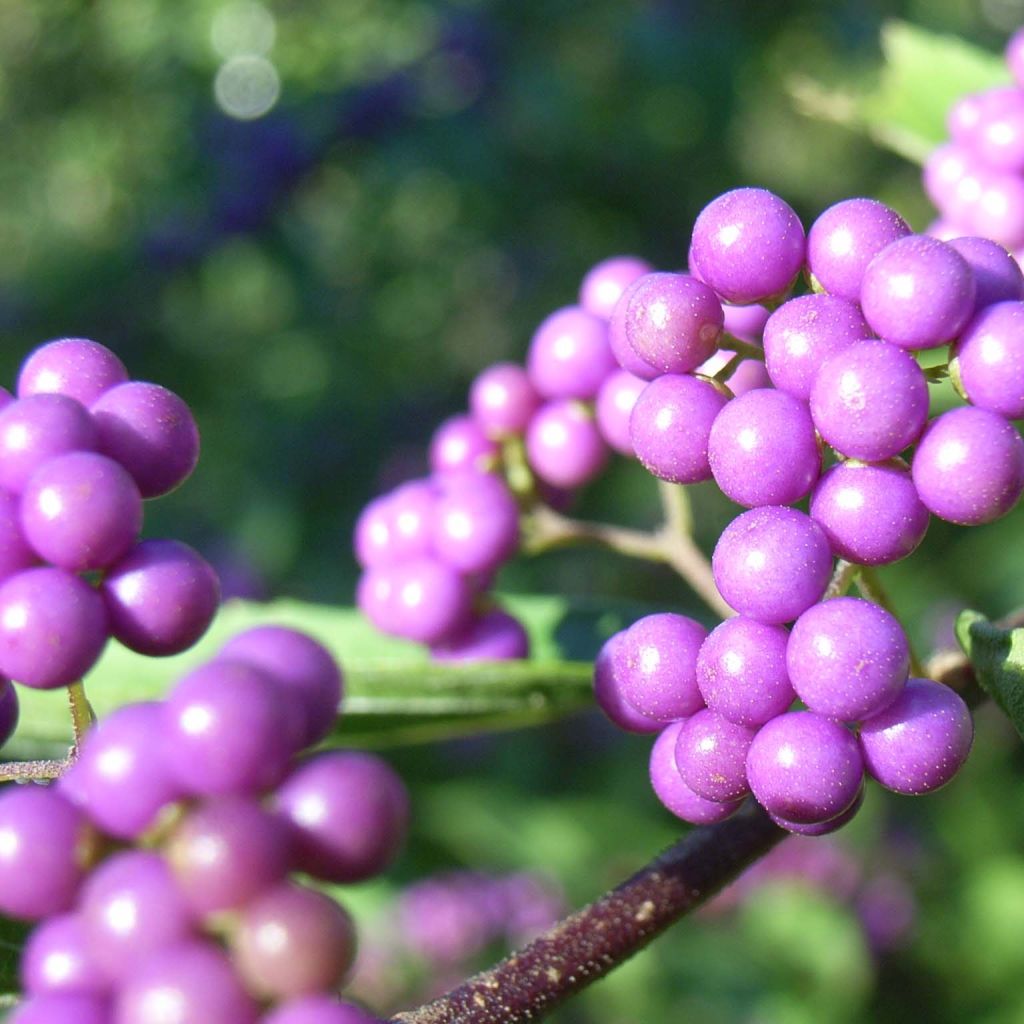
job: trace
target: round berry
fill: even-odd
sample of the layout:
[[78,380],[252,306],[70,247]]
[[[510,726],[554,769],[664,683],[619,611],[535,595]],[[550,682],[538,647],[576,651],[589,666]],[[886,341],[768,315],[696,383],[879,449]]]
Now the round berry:
[[623,675],[625,667],[621,652],[621,647],[627,633],[623,630],[615,634],[604,643],[595,661],[594,670],[594,691],[595,701],[610,721],[620,728],[633,733],[652,733],[662,730],[662,724],[636,710],[626,699],[623,693]]
[[580,287],[579,304],[587,312],[607,320],[610,318],[616,305],[624,292],[635,280],[651,272],[653,268],[644,259],[628,255],[608,258],[596,264],[584,276]]
[[547,399],[589,399],[594,398],[605,377],[615,369],[616,363],[608,339],[608,327],[604,320],[576,306],[561,308],[549,315],[538,328],[531,341],[527,357],[527,370],[530,381],[540,395]]
[[1024,299],[1024,276],[1017,261],[1000,245],[986,238],[974,237],[955,237],[948,240],[948,244],[966,260],[971,268],[976,284],[975,313],[995,303]]
[[550,402],[541,407],[531,421],[527,430],[525,442],[527,456],[530,466],[542,481],[559,488],[578,488],[600,474],[607,461],[610,452],[601,435],[592,410],[578,401],[562,400]]
[[354,545],[356,557],[364,568],[393,564],[430,554],[434,511],[437,498],[437,488],[432,480],[411,480],[391,492],[373,500],[363,509],[356,523]]
[[429,464],[433,472],[442,473],[451,470],[470,469],[485,473],[497,462],[500,453],[498,446],[472,417],[465,415],[456,415],[444,421],[435,432],[429,445]]
[[107,989],[107,983],[95,962],[89,947],[88,937],[79,913],[67,913],[49,917],[35,928],[26,941],[19,967],[20,976],[25,992],[31,994],[58,993],[81,995],[104,995]]
[[443,662],[469,662],[525,659],[529,654],[529,637],[523,625],[513,616],[499,609],[494,609],[473,619],[464,629],[431,648],[432,660]]
[[678,735],[675,754],[676,764],[685,784],[701,798],[718,802],[727,802],[743,798],[749,791],[746,776],[746,758],[756,730],[732,723],[715,711],[702,709],[686,720]]
[[107,390],[128,380],[128,373],[122,362],[111,350],[92,340],[80,338],[65,338],[49,342],[35,349],[22,364],[17,383],[17,393],[20,398],[42,393],[56,393],[66,395],[88,406]]
[[517,504],[508,488],[495,477],[479,474],[467,474],[454,486],[443,487],[434,507],[431,536],[433,550],[438,558],[463,574],[488,573],[496,570],[514,554],[519,542],[519,512]]
[[610,374],[602,385],[597,397],[595,409],[598,428],[603,438],[615,451],[627,456],[635,456],[630,435],[630,421],[633,409],[640,394],[647,385],[646,381],[620,368]]
[[499,438],[523,433],[541,400],[529,379],[527,370],[515,363],[498,363],[486,369],[473,380],[469,395],[469,406],[473,418],[488,437]]
[[1008,301],[994,304],[980,311],[969,323],[953,348],[954,361],[950,368],[971,405],[998,413],[1010,420],[1024,417],[1024,301]]

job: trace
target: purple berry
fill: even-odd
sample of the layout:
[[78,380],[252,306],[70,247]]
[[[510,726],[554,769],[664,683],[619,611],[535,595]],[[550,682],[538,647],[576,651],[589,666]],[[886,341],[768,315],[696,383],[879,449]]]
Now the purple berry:
[[434,508],[437,498],[437,488],[431,479],[408,481],[390,493],[374,499],[363,509],[356,523],[354,545],[356,557],[364,568],[394,564],[430,554]]
[[21,520],[24,536],[42,558],[57,566],[76,572],[106,568],[127,552],[138,537],[143,517],[141,496],[130,475],[114,460],[93,452],[73,452],[49,459],[34,472],[25,486],[21,501]]
[[148,956],[187,939],[194,933],[195,921],[164,859],[154,851],[126,850],[110,856],[95,870],[83,885],[79,906],[83,927],[88,938],[90,952],[107,978],[118,983],[129,981]]
[[529,656],[529,637],[523,625],[513,616],[499,609],[494,609],[472,620],[463,630],[431,648],[432,659],[441,662],[468,662],[523,659]]
[[807,243],[807,257],[808,269],[814,280],[829,295],[855,303],[859,302],[865,269],[876,255],[893,242],[910,234],[910,228],[901,216],[883,203],[867,198],[852,198],[838,203],[825,210],[809,229]]
[[793,620],[821,598],[827,586],[832,568],[832,556],[826,536],[808,516],[794,509],[775,506],[764,506],[741,514],[728,525],[721,535],[713,552],[712,565],[715,581],[722,596],[739,613],[764,623],[777,625]]
[[72,398],[57,394],[39,394],[20,399],[7,405],[0,413],[0,486],[14,493],[20,493],[35,470],[54,456],[70,452],[96,450],[99,441],[96,423],[84,406]]
[[709,436],[708,457],[716,483],[727,497],[744,506],[781,505],[792,504],[809,494],[821,471],[821,454],[814,425],[807,404],[784,392],[771,389],[756,389],[730,402],[722,408],[714,422]]
[[834,354],[873,336],[855,302],[831,295],[815,294],[792,299],[778,308],[767,321],[764,332],[765,365],[775,387],[805,401],[809,399],[813,381],[821,365]]
[[196,806],[176,827],[166,842],[164,852],[179,888],[192,910],[201,915],[238,907],[284,879],[289,869],[291,838],[289,827],[284,821],[265,810],[252,798],[229,796],[209,799]]
[[72,994],[56,993],[37,995],[21,1001],[10,1015],[5,1017],[6,1024],[111,1024],[109,1002],[103,997],[91,994]]
[[285,627],[269,625],[251,628],[234,636],[219,652],[219,657],[245,662],[269,674],[284,691],[299,712],[302,720],[302,746],[308,746],[325,738],[335,725],[342,696],[343,684],[341,669],[332,655],[323,645],[304,633]]
[[847,825],[856,815],[863,804],[866,787],[862,785],[858,795],[848,809],[835,817],[823,822],[808,823],[797,823],[789,821],[775,815],[769,815],[777,825],[796,835],[815,837],[830,834]]
[[720,803],[701,798],[690,789],[683,780],[676,763],[676,747],[679,735],[686,722],[680,721],[668,725],[658,736],[651,750],[649,766],[649,774],[652,787],[660,802],[672,813],[681,819],[694,824],[713,824],[726,819],[738,809],[743,800]]
[[814,380],[810,397],[811,414],[818,430],[829,444],[844,456],[869,461],[881,461],[896,456],[920,436],[927,418],[929,400],[927,383],[921,368],[909,353],[885,341],[869,341],[856,344],[834,355],[822,366]]
[[701,211],[694,225],[690,254],[690,270],[728,302],[742,304],[757,303],[783,294],[791,285],[803,265],[805,254],[805,234],[799,219],[790,206],[773,193],[758,188],[741,188],[726,193],[716,198]]
[[451,470],[471,469],[481,472],[488,472],[499,456],[499,449],[496,443],[488,437],[481,426],[469,415],[460,414],[445,420],[437,429],[431,439],[429,450],[429,463],[433,472],[442,473]]
[[616,363],[608,339],[608,328],[605,320],[574,305],[554,311],[542,322],[533,336],[527,355],[527,370],[530,381],[544,399],[591,399],[596,396],[602,382],[615,368]]
[[618,256],[606,259],[593,266],[585,275],[580,288],[579,303],[585,311],[607,320],[610,318],[616,305],[624,292],[635,280],[651,272],[653,268],[646,261],[634,256]]
[[256,1024],[260,1013],[256,1003],[243,987],[230,960],[220,948],[209,942],[192,941],[179,944],[161,951],[148,959],[126,979],[118,992],[112,1024],[238,1024]]
[[608,342],[618,366],[642,380],[651,380],[660,375],[660,371],[643,360],[629,342],[626,329],[626,316],[632,292],[640,285],[640,277],[625,289],[616,305],[608,322]]
[[179,541],[154,539],[140,542],[132,548],[104,574],[100,590],[108,611],[112,635],[129,649],[152,656],[165,656],[179,653],[193,646],[207,630],[219,606],[220,586],[216,572],[196,551]]
[[763,333],[771,312],[764,306],[756,304],[742,306],[728,305],[723,306],[724,320],[724,330],[729,334],[751,344],[761,344]]
[[997,88],[977,97],[972,125],[967,137],[956,140],[969,145],[979,159],[985,166],[994,170],[1018,173],[1024,171],[1024,91],[1016,88]]
[[962,525],[979,525],[1000,518],[1013,508],[1024,489],[1024,442],[1012,424],[994,412],[971,407],[950,410],[931,421],[914,454],[912,465],[913,481],[922,502],[933,514],[944,520]]
[[79,338],[64,338],[47,343],[34,350],[23,363],[17,380],[17,394],[22,398],[41,393],[56,393],[66,395],[88,406],[107,390],[128,380],[128,373],[120,359],[106,347],[91,340]]
[[635,455],[630,436],[630,420],[633,409],[640,394],[648,382],[620,368],[610,374],[602,385],[597,397],[595,409],[598,428],[605,441],[620,454],[631,456]]
[[25,945],[19,967],[23,989],[29,994],[59,993],[81,995],[103,995],[107,989],[107,982],[99,971],[89,948],[88,938],[80,916],[75,912],[50,917],[38,925],[31,933]]
[[711,381],[687,375],[664,375],[649,383],[636,401],[630,421],[630,437],[637,456],[648,471],[660,478],[675,483],[693,483],[712,478],[708,453],[708,442],[715,419],[729,400]]
[[762,361],[757,359],[747,359],[741,361],[727,378],[725,384],[735,397],[740,397],[752,391],[769,388],[773,386],[772,382]]
[[885,708],[898,697],[908,676],[910,665],[909,646],[899,622],[889,613],[873,603],[855,597],[839,597],[811,607],[793,625],[787,649],[787,666],[790,679],[797,694],[809,709],[825,717],[847,722],[859,721]]
[[540,399],[525,368],[515,363],[498,363],[487,368],[474,380],[469,393],[469,407],[474,420],[489,438],[500,438],[510,435],[522,434],[540,403]]
[[222,658],[196,668],[181,678],[162,706],[166,758],[172,775],[185,790],[199,795],[256,794],[276,784],[284,774],[290,757],[301,746],[302,713],[288,698],[287,692],[270,674],[244,661]]
[[20,503],[15,495],[0,488],[0,581],[17,572],[37,564],[38,558],[26,539],[21,526]]
[[5,788],[0,796],[0,913],[20,919],[36,920],[70,910],[95,848],[95,834],[82,812],[55,789],[31,784]]
[[685,373],[693,370],[712,356],[717,348],[725,317],[720,302],[712,289],[702,282],[686,274],[652,273],[640,279],[630,290],[624,313],[626,339],[643,361],[663,373]]
[[1024,417],[1024,301],[1007,301],[997,303],[982,310],[970,321],[953,348],[954,362],[950,369],[971,405],[998,413],[1010,420]]
[[92,820],[108,834],[121,839],[131,839],[140,835],[155,822],[161,811],[181,795],[181,788],[174,779],[165,754],[162,705],[156,701],[125,705],[102,718],[87,734],[77,761],[61,781],[61,787],[71,782],[72,798],[79,802]]
[[622,681],[625,664],[619,651],[626,634],[624,630],[615,634],[604,643],[595,661],[594,670],[594,692],[595,700],[608,719],[620,728],[633,733],[649,733],[658,732],[663,728],[661,724],[636,710],[624,697]]
[[786,649],[789,635],[786,629],[777,625],[770,625],[739,615],[725,620],[708,635],[699,652],[696,669],[699,689],[708,707],[733,723],[749,727],[759,726],[787,710],[796,697],[786,670]]
[[62,569],[44,567],[25,570],[7,578],[0,586],[0,673],[22,684],[39,689],[54,689],[79,680],[95,663],[108,639],[108,619],[103,600],[95,590],[78,577]]
[[133,477],[143,498],[157,497],[173,490],[191,474],[198,460],[200,441],[196,423],[186,403],[174,393],[159,385],[140,381],[130,381],[106,391],[89,407],[98,428],[100,450],[120,463]]
[[929,679],[914,678],[909,680],[898,698],[884,710],[863,722],[860,731],[860,743],[868,773],[885,787],[897,793],[915,795],[930,792],[948,783],[966,760],[973,741],[973,726],[970,713],[962,698],[947,686]]
[[588,407],[573,399],[550,402],[541,407],[532,419],[527,430],[525,442],[527,456],[530,466],[542,481],[559,488],[577,488],[590,481],[599,474],[607,462],[609,451],[600,433],[593,413]]
[[947,243],[964,258],[971,268],[976,284],[976,291],[974,313],[996,303],[1024,299],[1024,276],[1017,261],[1000,245],[986,238],[972,237],[954,237]]
[[873,258],[864,272],[860,300],[865,318],[871,327],[881,338],[904,349],[927,349],[946,343],[957,336],[974,310],[976,285],[969,264],[957,251],[939,240],[921,235],[911,235],[892,243]]
[[702,625],[689,617],[673,613],[662,613],[647,616],[639,620],[628,629],[618,647],[616,657],[620,660],[621,694],[634,709],[656,721],[665,723],[692,715],[704,706],[696,678],[696,660],[707,631]]
[[405,787],[398,775],[380,758],[367,753],[337,751],[318,756],[298,767],[276,791],[275,806],[292,825],[295,833],[297,867],[317,878],[342,883],[362,881],[381,872],[394,860],[403,844],[408,821],[409,805]]
[[832,467],[820,479],[811,497],[810,514],[827,535],[833,551],[840,558],[862,565],[884,565],[903,559],[918,547],[928,528],[930,515],[919,498],[908,467],[900,459],[876,464],[848,460]]
[[752,742],[747,760],[748,781],[755,797],[771,816],[797,824],[812,824],[830,820],[847,810],[857,797],[863,783],[863,764],[856,738],[842,726],[810,711],[795,711],[779,716],[762,727]]
[[686,720],[677,737],[675,757],[677,766],[685,784],[701,798],[718,802],[727,802],[743,798],[749,791],[746,776],[746,758],[756,730],[733,723],[711,709],[702,709]]
[[479,474],[469,474],[461,478],[455,486],[443,486],[434,508],[431,534],[433,551],[438,558],[463,574],[492,573],[514,554],[519,542],[519,511],[516,501],[506,486],[495,477]]
[[248,989],[259,996],[277,999],[330,991],[340,984],[352,965],[355,952],[355,930],[351,918],[339,904],[323,893],[292,884],[283,884],[266,892],[240,909],[229,937],[235,968]]

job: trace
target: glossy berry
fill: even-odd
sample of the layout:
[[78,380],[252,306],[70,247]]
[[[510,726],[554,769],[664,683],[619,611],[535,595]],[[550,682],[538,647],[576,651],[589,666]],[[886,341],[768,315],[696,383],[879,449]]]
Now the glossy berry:
[[143,517],[141,496],[131,476],[114,460],[93,452],[73,452],[49,459],[34,472],[26,484],[21,501],[21,523],[24,536],[40,557],[56,566],[78,572],[106,568],[127,552],[137,539]]
[[871,337],[871,332],[855,302],[832,295],[818,294],[797,297],[783,304],[769,317],[764,330],[765,365],[774,387],[805,401],[809,398],[812,384],[820,366],[834,354]]
[[580,402],[571,400],[552,401],[541,407],[532,419],[527,430],[525,444],[529,465],[543,482],[559,488],[577,488],[590,481],[599,474],[607,462],[609,450],[601,435],[592,411]]
[[987,238],[973,237],[956,237],[950,239],[947,244],[954,249],[966,260],[972,271],[976,285],[974,313],[996,303],[1024,299],[1024,276],[1017,261],[1001,246]]
[[54,689],[80,679],[96,662],[108,638],[108,617],[102,599],[96,591],[80,578],[62,569],[44,567],[25,570],[7,578],[0,586],[0,673],[22,684],[39,689]]
[[433,511],[431,538],[433,551],[439,559],[464,574],[489,573],[494,571],[514,553],[519,541],[519,521],[518,506],[510,491],[498,478],[480,474],[468,474],[468,478],[454,486],[442,487]]
[[585,275],[580,287],[579,304],[587,312],[605,319],[609,319],[624,291],[635,281],[653,270],[650,264],[640,258],[628,255],[608,258],[594,265]]
[[908,681],[899,697],[883,711],[861,723],[860,742],[868,772],[885,787],[898,793],[914,795],[930,792],[946,784],[966,761],[973,739],[973,725],[969,710],[960,696],[948,687],[932,680],[915,678]]
[[907,465],[897,459],[879,463],[871,463],[849,460],[834,465],[820,479],[811,497],[810,516],[824,531],[835,555],[848,561],[864,565],[882,565],[900,560],[914,551],[926,533],[930,518],[928,510],[920,500]]
[[743,798],[749,791],[746,776],[746,757],[757,730],[732,723],[714,710],[702,709],[686,720],[677,737],[675,757],[677,766],[685,784],[700,797],[717,802],[727,802]]
[[220,597],[219,580],[213,568],[192,548],[178,541],[154,539],[143,541],[133,547],[104,574],[100,590],[108,612],[111,632],[122,644],[135,651],[152,656],[166,656],[187,650],[206,632],[216,612]]
[[856,815],[863,804],[866,786],[862,785],[858,795],[847,809],[838,815],[826,821],[810,823],[799,823],[786,820],[776,815],[768,814],[776,824],[790,832],[798,835],[812,837],[827,835],[836,831],[848,824]]
[[910,234],[910,229],[902,217],[883,203],[867,198],[852,198],[835,204],[824,211],[809,229],[807,241],[807,258],[808,270],[819,287],[832,296],[854,302],[859,302],[864,271],[874,257],[891,243]]
[[499,448],[474,419],[467,415],[456,415],[444,421],[437,429],[432,437],[429,448],[429,461],[431,469],[436,473],[452,470],[472,469],[481,472],[489,471],[499,458]]
[[967,325],[953,349],[954,362],[950,369],[971,405],[998,413],[1008,419],[1024,418],[1024,301],[998,302],[980,311]]
[[962,525],[979,525],[1000,518],[1011,510],[1024,490],[1024,442],[1012,424],[999,415],[987,410],[968,407],[950,410],[931,421],[914,454],[912,465],[913,482],[922,502],[935,516]]
[[19,971],[23,989],[27,994],[60,993],[86,995],[103,995],[108,986],[96,964],[89,948],[88,938],[80,915],[72,912],[49,917],[35,928],[27,939],[19,966]]
[[858,721],[874,714],[891,704],[901,692],[909,672],[910,658],[907,640],[899,623],[892,615],[877,605],[856,597],[839,597],[810,607],[793,625],[787,649],[787,666],[790,679],[797,694],[809,709],[825,717],[848,722]]
[[186,403],[174,393],[159,385],[140,381],[130,381],[106,391],[89,407],[98,429],[100,450],[120,463],[133,477],[143,498],[152,498],[169,492],[181,484],[194,470],[199,455],[199,433],[194,419]]
[[738,809],[743,800],[721,803],[707,800],[698,796],[684,782],[676,764],[676,747],[680,731],[686,723],[681,721],[670,724],[661,731],[652,748],[649,763],[649,775],[652,787],[660,802],[675,816],[693,824],[713,824],[728,818]]
[[104,997],[93,994],[47,993],[22,1000],[5,1020],[9,1024],[111,1024],[109,1001]]
[[468,662],[523,659],[529,655],[529,637],[523,625],[513,616],[499,609],[494,609],[472,619],[460,632],[431,647],[431,655],[434,661],[451,662]]
[[643,380],[651,380],[660,375],[660,371],[641,358],[628,339],[626,328],[626,316],[631,295],[638,286],[640,278],[632,282],[624,291],[615,306],[608,322],[608,342],[617,365]]
[[640,279],[630,290],[624,313],[624,327],[627,340],[643,361],[664,373],[685,373],[695,369],[709,358],[717,348],[724,321],[722,307],[713,290],[702,282],[687,274],[653,273]]
[[786,649],[789,635],[785,628],[738,615],[725,620],[710,633],[701,646],[696,667],[698,686],[707,706],[731,722],[748,727],[760,726],[788,709],[796,697],[788,676],[786,665]]
[[387,494],[374,499],[362,510],[356,523],[354,538],[354,548],[357,559],[364,568],[394,564],[430,554],[434,509],[438,495],[434,480],[411,480]]
[[610,374],[602,385],[597,397],[595,409],[598,428],[603,438],[615,451],[627,456],[635,455],[630,434],[630,421],[633,409],[640,394],[647,385],[647,381],[633,375],[626,370],[620,369]]
[[627,632],[623,630],[615,634],[604,643],[595,661],[594,670],[594,693],[595,701],[610,721],[620,728],[633,733],[652,733],[662,731],[662,724],[636,710],[626,699],[623,693],[623,679],[626,666],[619,650]]
[[724,406],[713,423],[708,442],[708,458],[716,483],[725,495],[742,506],[791,505],[808,494],[821,473],[821,454],[814,425],[807,404],[782,391],[766,388],[751,391]]
[[864,273],[860,299],[865,319],[878,336],[902,348],[911,350],[931,348],[945,343],[956,337],[973,312],[976,288],[970,266],[956,250],[936,239],[919,235],[911,235],[893,242],[872,259]]
[[793,620],[821,598],[828,583],[832,567],[832,557],[827,539],[821,529],[809,517],[795,509],[765,505],[741,514],[728,525],[721,535],[713,552],[712,569],[720,593],[737,612],[764,623],[780,624]]
[[23,569],[28,568],[38,563],[38,556],[26,539],[21,525],[20,502],[13,493],[0,488],[0,581]]
[[758,188],[740,188],[719,196],[703,209],[695,222],[690,251],[690,270],[729,303],[750,304],[775,297],[787,291],[803,264],[805,255],[805,234],[799,219],[791,207],[773,193]]
[[403,844],[409,816],[408,795],[400,778],[384,761],[372,754],[336,751],[320,755],[299,766],[278,789],[274,797],[276,809],[292,824],[296,846],[296,864],[303,870],[317,878],[342,883],[362,881],[382,871],[394,860]]
[[856,738],[841,725],[809,711],[795,711],[779,716],[762,727],[753,740],[747,759],[748,780],[755,797],[772,816],[798,824],[810,824],[827,821],[846,811],[856,799],[863,782],[863,764]]
[[628,629],[618,648],[617,657],[621,659],[621,688],[624,698],[634,709],[656,721],[665,723],[691,715],[703,707],[703,700],[698,689],[696,675],[696,659],[707,632],[702,625],[689,617],[673,613],[661,613],[647,616],[639,620]]
[[489,367],[476,377],[471,387],[469,395],[469,407],[474,420],[489,438],[497,438],[524,433],[531,417],[541,402],[525,368],[513,363],[499,363]]
[[35,349],[25,360],[18,375],[17,394],[22,398],[35,394],[48,393],[63,394],[88,406],[107,390],[128,380],[128,373],[120,359],[111,351],[97,342],[81,338],[65,338],[49,342]]
[[709,381],[688,375],[664,375],[649,383],[637,399],[630,421],[630,435],[633,447],[641,463],[656,477],[675,483],[693,483],[712,478],[707,448],[713,422],[729,399]]
[[908,353],[885,341],[870,341],[854,345],[832,356],[819,370],[811,389],[810,408],[815,425],[827,442],[844,456],[869,461],[881,461],[897,455],[918,439],[926,422],[929,400],[927,383],[920,367]]
[[590,399],[594,397],[604,379],[615,367],[616,363],[608,339],[608,328],[604,319],[572,305],[553,312],[539,326],[530,343],[527,358],[527,370],[531,384],[544,399]]

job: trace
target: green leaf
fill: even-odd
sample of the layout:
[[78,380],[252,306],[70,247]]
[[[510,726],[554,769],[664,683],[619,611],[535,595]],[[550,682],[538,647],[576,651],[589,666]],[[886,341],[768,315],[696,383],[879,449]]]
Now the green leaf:
[[[588,706],[591,701],[591,660],[603,639],[646,610],[630,607],[613,610],[598,602],[569,604],[565,599],[553,597],[511,597],[501,601],[526,624],[535,655],[530,661],[469,665],[430,664],[422,647],[381,635],[354,609],[283,600],[267,603],[227,602],[205,638],[187,653],[168,658],[145,658],[113,642],[85,681],[90,700],[100,718],[124,703],[161,698],[180,675],[212,657],[231,634],[261,624],[278,624],[306,630],[333,651],[345,669],[346,690],[343,713],[329,743],[375,746],[428,741],[498,729],[516,728],[548,722]],[[4,749],[10,758],[60,756],[69,743],[69,719],[63,691],[42,692],[21,688],[21,721],[15,738]]]
[[961,96],[1007,82],[1010,77],[1001,55],[990,53],[955,36],[938,34],[898,20],[886,23],[879,39],[884,59],[876,80],[843,89],[796,75],[790,82],[790,92],[805,113],[823,120],[835,121],[866,132],[882,145],[915,162],[923,163],[933,149],[947,139],[946,118],[950,106]]
[[966,610],[958,616],[956,623],[956,635],[971,664],[978,682],[1010,719],[1019,733],[1024,739],[1024,627],[1008,629],[998,626],[976,611]]

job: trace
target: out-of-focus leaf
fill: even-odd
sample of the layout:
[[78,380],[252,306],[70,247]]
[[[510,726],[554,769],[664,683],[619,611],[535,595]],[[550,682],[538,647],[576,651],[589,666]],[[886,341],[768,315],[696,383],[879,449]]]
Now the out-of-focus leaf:
[[891,20],[882,30],[881,45],[884,60],[879,75],[869,87],[840,89],[798,75],[790,81],[790,91],[803,112],[823,120],[832,120],[864,131],[882,145],[915,162],[923,163],[930,152],[947,138],[946,117],[951,104],[961,96],[1007,82],[1009,75],[1002,58],[954,36],[934,33],[904,22]]
[[[269,603],[232,602],[226,605],[203,640],[188,652],[167,659],[140,656],[113,642],[85,681],[90,699],[100,717],[122,704],[162,697],[177,678],[196,665],[212,657],[231,635],[259,624],[279,624],[304,630],[325,644],[338,657],[346,672],[343,712],[331,742],[377,746],[426,741],[547,722],[587,706],[591,699],[591,665],[582,658],[591,658],[601,638],[626,620],[600,606],[571,608],[563,598],[514,598],[504,603],[527,625],[535,656],[530,661],[448,666],[429,662],[422,647],[378,634],[357,610],[288,600]],[[17,736],[4,750],[8,757],[56,756],[67,745],[69,722],[63,691],[43,693],[20,687],[22,714]],[[575,660],[564,660],[563,649]]]
[[1010,719],[1024,739],[1024,627],[1008,629],[998,626],[976,611],[965,610],[956,619],[956,633],[959,643],[969,658],[978,682]]

